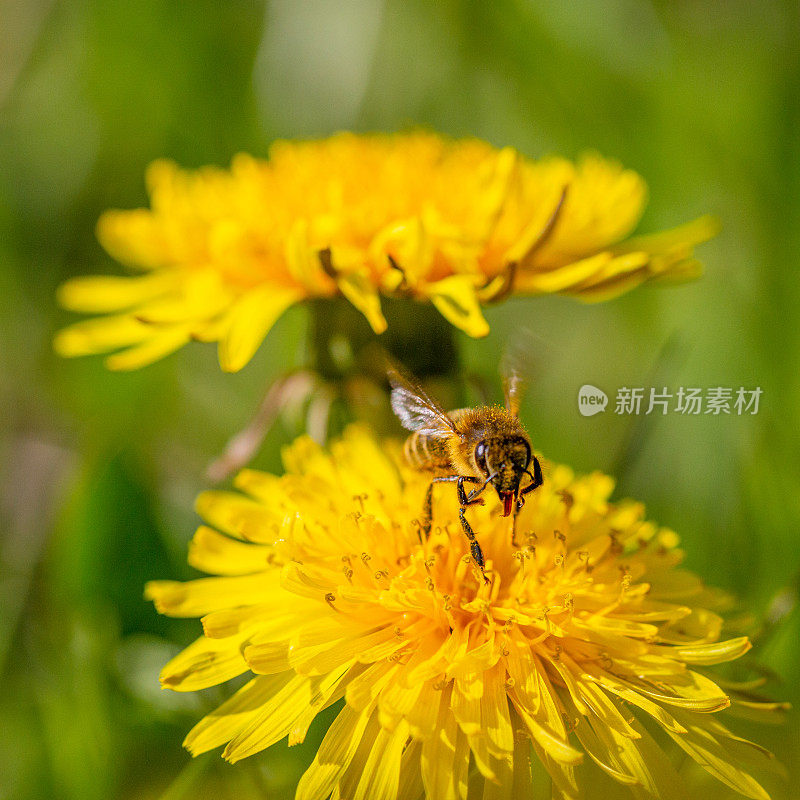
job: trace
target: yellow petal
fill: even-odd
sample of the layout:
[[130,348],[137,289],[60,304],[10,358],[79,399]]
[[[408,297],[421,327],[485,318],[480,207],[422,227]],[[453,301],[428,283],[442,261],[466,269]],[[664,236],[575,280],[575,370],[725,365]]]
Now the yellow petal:
[[513,184],[519,176],[519,167],[520,157],[516,150],[510,147],[505,147],[498,152],[492,166],[492,174],[476,205],[476,221],[473,236],[478,241],[483,241],[489,238],[495,228],[507,202]]
[[613,729],[593,721],[591,723],[598,740],[604,743],[607,752],[619,766],[622,773],[633,776],[636,784],[642,787],[648,796],[658,797],[660,788],[648,764],[643,758],[638,746],[638,741],[641,737],[640,733],[636,730],[636,738],[632,739],[619,733]]
[[199,570],[218,575],[243,575],[262,571],[268,567],[273,553],[273,548],[234,540],[206,526],[199,526],[189,546],[188,563]]
[[435,681],[431,679],[423,683],[421,688],[418,702],[410,709],[407,718],[410,725],[410,733],[415,738],[423,740],[435,735],[437,731],[437,720],[439,712],[439,703],[442,693],[434,688]]
[[234,477],[234,484],[237,488],[259,500],[273,503],[278,495],[282,493],[280,489],[282,482],[281,477],[250,469],[243,469]]
[[571,764],[557,761],[553,759],[548,751],[539,745],[536,740],[532,740],[531,744],[539,759],[545,768],[551,779],[555,788],[560,792],[560,796],[554,793],[554,797],[558,797],[561,800],[580,800],[583,794],[577,782],[575,767]]
[[294,721],[288,732],[288,745],[293,746],[304,741],[310,727],[317,714],[343,698],[349,681],[353,674],[353,665],[351,663],[342,665],[318,682],[312,682],[313,692],[310,704]]
[[183,277],[178,292],[174,291],[167,296],[137,305],[134,316],[147,323],[159,325],[192,321],[203,321],[213,318],[229,308],[233,300],[233,295],[223,282],[220,275],[213,271],[207,269]]
[[[533,779],[531,765],[531,747],[529,739],[524,736],[515,736],[513,758],[513,780],[510,793],[512,798],[530,798],[534,796]],[[512,723],[515,728],[519,727],[519,719],[512,716]]]
[[380,728],[376,719],[377,715],[372,715],[363,734],[351,763],[339,778],[337,790],[331,795],[331,800],[349,800],[353,798],[361,778],[363,767],[373,750],[373,744],[378,735]]
[[254,620],[259,620],[258,635],[263,637],[265,626],[268,630],[278,620],[284,625],[287,634],[294,628],[296,616],[283,614],[279,616],[275,613],[274,605],[261,603],[250,606],[245,606],[211,612],[202,617],[201,621],[205,636],[211,638],[225,638],[233,635]]
[[251,670],[257,674],[276,674],[291,669],[288,656],[289,650],[289,644],[288,641],[270,642],[251,645],[244,649],[244,659]]
[[348,768],[354,757],[371,716],[371,710],[359,713],[345,705],[331,724],[322,741],[312,764],[299,781],[296,792],[296,800],[327,800],[335,786],[340,775]]
[[[393,678],[380,693],[378,700],[379,715],[382,726],[389,727],[399,718],[407,718],[412,712],[420,697],[424,684],[418,682],[407,686],[405,680],[408,664],[398,668]],[[415,719],[415,733],[417,728]]]
[[638,679],[626,680],[621,679],[623,683],[627,684],[639,692],[658,701],[681,708],[708,713],[718,711],[730,705],[730,700],[713,681],[698,673],[691,671],[687,671],[671,677],[659,689]]
[[140,343],[152,337],[153,329],[128,314],[91,319],[76,323],[56,333],[54,340],[54,350],[63,357],[71,357],[102,353]]
[[258,677],[250,681],[214,711],[203,718],[187,735],[182,745],[194,756],[206,752],[228,742],[242,730],[258,715],[264,704],[291,680],[293,673],[287,672],[281,675],[265,677]]
[[[384,275],[382,285],[389,291],[397,290],[402,284],[404,289],[413,289],[429,272],[434,255],[433,242],[421,218],[414,217],[407,220],[398,221],[378,232],[370,245],[370,253],[375,264],[390,264]],[[399,269],[395,269],[389,261],[390,254]]]
[[515,691],[522,705],[529,714],[534,715],[538,712],[540,702],[539,693],[539,685],[534,671],[535,667],[532,657],[530,647],[517,632],[513,630],[508,649],[509,653],[504,660]]
[[490,745],[490,749],[497,758],[505,758],[513,752],[513,735],[505,684],[505,671],[500,672],[497,668],[485,673],[484,684],[484,690],[480,700],[482,727]]
[[402,720],[393,731],[380,730],[371,748],[365,764],[353,800],[396,800],[399,786],[400,769],[402,753],[407,740],[409,731],[408,724]]
[[397,795],[397,800],[419,800],[424,794],[424,786],[422,780],[420,765],[421,751],[421,743],[413,739],[408,745],[402,755],[400,777]]
[[575,726],[575,734],[586,753],[599,767],[616,781],[623,784],[632,786],[638,784],[637,778],[622,769],[616,754],[616,749],[611,749],[600,740],[594,732],[589,722]]
[[477,298],[474,278],[467,275],[454,275],[436,282],[427,284],[423,291],[444,317],[455,326],[474,338],[480,338],[489,334],[489,326],[482,314]]
[[435,721],[433,734],[423,740],[420,761],[421,772],[426,794],[432,800],[466,800],[466,791],[467,787],[466,774],[469,761],[469,750],[466,738],[457,725],[454,717],[449,708],[450,687],[446,687],[433,698],[432,711]]
[[586,303],[600,303],[613,299],[631,290],[649,278],[645,269],[633,272],[623,273],[606,281],[581,288],[575,289],[574,294],[577,299]]
[[582,762],[583,754],[570,745],[565,736],[558,735],[543,725],[524,708],[513,688],[509,693],[511,699],[514,704],[516,712],[529,731],[531,736],[540,748],[549,754],[551,758],[559,763],[568,764],[577,764]]
[[306,709],[312,698],[311,680],[303,676],[295,675],[262,705],[256,716],[228,743],[223,753],[223,757],[232,763],[267,748],[287,735],[295,719]]
[[388,327],[386,320],[382,313],[379,295],[372,282],[367,276],[361,273],[338,274],[335,282],[342,293],[365,317],[373,330],[377,334],[383,333]]
[[549,271],[535,271],[518,269],[515,285],[518,292],[524,294],[545,294],[561,292],[586,280],[609,264],[612,258],[611,254],[607,252],[602,252]]
[[461,729],[468,737],[481,733],[482,729],[481,720],[481,697],[483,693],[483,675],[479,674],[465,678],[456,678],[453,684],[452,697],[452,712]]
[[159,613],[177,617],[193,617],[202,616],[210,612],[229,608],[238,605],[251,605],[271,600],[275,595],[279,578],[264,573],[254,575],[237,577],[203,578],[183,583],[175,581],[150,581],[145,588],[145,599],[153,601]]
[[608,697],[601,687],[575,675],[569,667],[569,661],[564,658],[563,663],[559,661],[553,662],[566,685],[579,713],[588,717],[593,715],[605,727],[613,730],[621,736],[628,738],[638,738],[638,735],[624,717],[614,700]]
[[752,645],[747,637],[740,637],[726,641],[706,644],[677,646],[673,647],[660,647],[656,650],[669,658],[673,658],[688,663],[704,665],[712,665],[731,661],[743,655],[751,649]]
[[202,637],[186,648],[163,668],[159,677],[163,686],[178,691],[193,691],[220,684],[247,671],[248,666],[239,650],[246,636],[240,634],[226,639],[209,639]]
[[675,734],[668,731],[672,739],[692,758],[712,775],[726,785],[752,800],[770,800],[769,795],[759,783],[731,760],[730,755],[710,732],[701,727],[686,720],[682,720],[689,731],[685,734]]
[[292,668],[302,674],[316,675],[328,672],[344,662],[353,659],[365,657],[365,652],[379,645],[384,646],[379,656],[386,658],[393,652],[404,645],[403,641],[397,639],[392,628],[388,627],[366,635],[345,638],[321,649],[319,645],[307,647],[295,646],[290,653],[290,661]]
[[163,223],[148,209],[137,209],[133,210],[111,210],[104,213],[97,222],[96,235],[101,244],[110,255],[122,263],[137,269],[154,269],[171,266],[175,263],[173,249],[168,238],[165,234]]
[[284,253],[288,270],[298,284],[304,286],[307,292],[312,295],[333,294],[335,290],[334,281],[322,269],[317,249],[311,246],[309,239],[309,227],[308,222],[304,217],[294,223],[287,234],[284,249]]
[[646,698],[636,691],[625,686],[608,673],[599,669],[589,676],[605,688],[627,702],[640,708],[657,720],[660,724],[678,733],[682,733],[686,731],[676,719],[659,705]]
[[267,334],[281,314],[291,305],[301,299],[302,293],[298,288],[268,285],[250,291],[237,301],[227,314],[227,330],[219,344],[219,359],[222,369],[227,372],[236,372],[246,365],[251,359]]
[[190,337],[188,329],[184,326],[177,326],[161,329],[154,329],[152,337],[139,345],[120,352],[106,358],[105,363],[108,369],[116,371],[124,371],[137,369],[150,364],[163,358],[179,349],[189,341]]
[[[647,253],[637,251],[612,257],[599,268],[585,279],[571,287],[578,291],[602,285],[617,280],[624,280],[635,273],[645,271],[650,260]],[[644,273],[643,278],[648,277]]]
[[207,491],[200,494],[195,501],[195,509],[199,515],[211,525],[227,534],[249,542],[271,544],[279,532],[282,515],[278,516],[267,506],[234,492],[214,491]]
[[348,704],[356,710],[361,711],[373,706],[378,697],[385,687],[389,686],[396,677],[395,673],[397,666],[394,662],[381,661],[372,664],[363,671],[348,684],[345,696]]
[[101,313],[126,310],[169,293],[179,285],[180,277],[175,271],[164,271],[155,274],[138,277],[104,276],[83,276],[71,279],[60,286],[57,291],[57,298],[60,305],[73,311],[85,313]]
[[616,245],[613,250],[617,253],[625,253],[641,250],[651,253],[666,253],[676,250],[684,250],[691,247],[709,240],[718,234],[721,229],[720,221],[715,217],[707,215],[675,228],[655,234],[648,234],[634,237]]

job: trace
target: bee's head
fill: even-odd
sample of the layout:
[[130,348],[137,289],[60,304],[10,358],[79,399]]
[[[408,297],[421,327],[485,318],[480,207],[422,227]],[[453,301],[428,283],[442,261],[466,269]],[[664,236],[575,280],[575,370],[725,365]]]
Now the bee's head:
[[488,438],[479,442],[475,449],[475,460],[477,465],[491,481],[503,505],[503,516],[509,516],[518,496],[520,484],[527,470],[531,460],[531,451],[529,443],[521,436],[503,438]]

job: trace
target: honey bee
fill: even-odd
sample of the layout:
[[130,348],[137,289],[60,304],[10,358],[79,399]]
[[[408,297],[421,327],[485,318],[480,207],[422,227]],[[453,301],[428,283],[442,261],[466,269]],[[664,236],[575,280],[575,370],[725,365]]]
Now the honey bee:
[[[432,521],[432,496],[434,484],[442,482],[456,482],[460,522],[470,544],[470,552],[486,580],[484,555],[476,536],[465,516],[467,506],[485,503],[480,496],[491,483],[502,505],[502,515],[506,517],[513,513],[515,526],[517,514],[524,504],[526,495],[543,484],[541,464],[533,454],[529,437],[518,418],[522,383],[517,373],[511,370],[504,380],[505,407],[489,406],[459,409],[447,412],[412,379],[390,367],[388,375],[391,386],[391,406],[402,425],[412,432],[404,444],[404,457],[414,468],[434,474],[426,492],[423,509],[422,534],[429,537]],[[465,483],[478,484],[467,493]],[[522,487],[526,475],[531,480]]]

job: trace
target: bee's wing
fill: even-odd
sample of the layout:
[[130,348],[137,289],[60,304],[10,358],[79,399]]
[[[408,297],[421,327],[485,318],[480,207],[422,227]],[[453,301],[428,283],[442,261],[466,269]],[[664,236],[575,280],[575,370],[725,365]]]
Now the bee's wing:
[[519,360],[519,354],[507,352],[504,356],[501,365],[501,369],[506,409],[518,418],[520,408],[526,385],[526,381],[522,376]]
[[452,420],[437,402],[430,397],[412,378],[402,375],[396,368],[389,368],[388,377],[392,387],[391,396],[391,407],[405,429],[431,436],[446,436],[457,432]]

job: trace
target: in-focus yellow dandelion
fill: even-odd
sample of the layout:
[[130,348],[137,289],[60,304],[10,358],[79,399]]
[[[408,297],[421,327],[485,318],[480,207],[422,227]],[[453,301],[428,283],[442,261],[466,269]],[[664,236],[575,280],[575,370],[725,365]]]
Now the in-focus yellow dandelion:
[[733,702],[708,668],[744,654],[750,646],[746,637],[723,639],[718,595],[678,566],[682,558],[675,534],[644,520],[641,503],[608,503],[613,481],[600,473],[578,478],[566,467],[554,466],[520,513],[519,547],[512,547],[508,522],[495,502],[469,511],[487,558],[488,586],[470,561],[451,486],[436,494],[432,537],[421,545],[417,526],[427,479],[401,464],[399,446],[380,446],[366,429],[353,426],[327,453],[306,437],[298,440],[283,454],[287,472],[283,478],[246,470],[237,477],[238,492],[210,492],[200,496],[197,509],[210,525],[199,528],[190,549],[190,563],[215,576],[184,583],[158,580],[146,588],[160,612],[179,617],[202,617],[204,635],[163,668],[162,685],[178,691],[200,690],[248,672],[252,679],[190,732],[184,744],[194,755],[225,745],[223,757],[235,762],[288,737],[289,745],[303,741],[314,717],[327,706],[345,700],[297,790],[297,800],[459,798],[470,796],[513,798],[531,797],[531,758],[539,758],[552,779],[557,797],[575,798],[597,768],[646,797],[680,797],[681,779],[658,742],[670,740],[719,780],[748,797],[764,800],[768,794],[742,766],[748,755],[768,761],[765,751],[731,734],[717,714]]
[[454,325],[475,338],[489,333],[480,306],[512,294],[569,294],[588,301],[606,300],[648,279],[684,279],[699,274],[699,265],[692,255],[693,246],[713,236],[716,226],[707,217],[666,233],[623,241],[641,217],[647,190],[640,175],[592,154],[575,164],[557,157],[532,162],[510,148],[498,150],[479,140],[452,141],[429,132],[399,135],[339,135],[317,142],[279,142],[272,146],[268,162],[237,155],[230,170],[210,168],[185,172],[166,160],[153,163],[146,174],[152,208],[106,212],[98,223],[98,236],[105,249],[122,263],[146,273],[136,277],[82,277],[62,285],[58,299],[69,310],[105,315],[75,324],[58,333],[55,349],[67,356],[117,351],[106,360],[111,369],[133,369],[159,359],[193,338],[218,342],[221,368],[234,372],[246,364],[284,309],[304,299],[343,296],[362,312],[377,334],[386,328],[380,296],[408,298],[431,303]]

